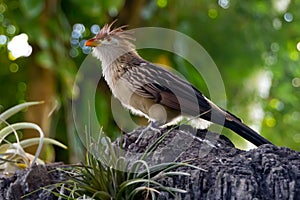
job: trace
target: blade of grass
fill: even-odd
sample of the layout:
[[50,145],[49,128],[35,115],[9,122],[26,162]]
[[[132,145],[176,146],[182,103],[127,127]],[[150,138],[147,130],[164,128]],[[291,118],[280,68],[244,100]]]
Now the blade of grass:
[[16,105],[2,113],[1,115],[0,113],[0,125],[11,116],[24,109],[30,106],[41,104],[44,102],[42,101],[38,101],[40,102],[28,102]]
[[[33,145],[38,144],[39,144],[40,140],[40,138],[28,138],[30,139],[26,139],[19,142],[20,145],[24,148],[26,148]],[[64,149],[67,149],[67,146],[63,144],[56,140],[49,138],[44,138],[43,143],[46,144],[52,144],[60,147]]]
[[[147,191],[147,194],[149,194],[150,192],[152,199],[155,198],[155,193],[159,194],[161,193],[157,190],[153,188],[145,187],[147,186],[142,186],[135,188],[126,198],[130,199],[134,199],[134,197],[139,193],[145,191]],[[146,195],[145,199],[149,199],[148,197],[149,195]]]

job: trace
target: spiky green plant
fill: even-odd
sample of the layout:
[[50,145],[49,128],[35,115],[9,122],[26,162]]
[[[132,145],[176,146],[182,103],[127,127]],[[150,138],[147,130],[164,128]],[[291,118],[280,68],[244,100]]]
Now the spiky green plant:
[[[14,173],[16,169],[24,168],[32,166],[34,164],[38,163],[42,164],[44,162],[38,158],[40,154],[43,144],[48,143],[53,144],[59,146],[63,148],[68,148],[60,142],[49,138],[45,138],[43,132],[39,126],[33,123],[27,122],[22,122],[10,124],[6,120],[11,117],[11,116],[28,107],[42,103],[43,102],[27,102],[15,106],[11,108],[0,114],[0,172],[5,174],[9,174]],[[20,139],[16,131],[23,129],[34,129],[39,133],[39,137],[35,138],[32,138],[20,141]],[[24,148],[31,146],[38,144],[38,147],[34,156],[25,152]],[[14,143],[9,142],[6,137],[12,134],[14,134],[16,142]]]
[[166,133],[161,137],[142,155],[134,161],[131,160],[132,163],[124,157],[122,150],[115,148],[108,137],[101,131],[98,140],[96,141],[89,137],[87,139],[87,152],[86,163],[81,165],[76,166],[70,171],[66,171],[69,177],[68,181],[63,183],[57,184],[60,192],[53,192],[62,199],[80,199],[109,200],[114,199],[118,200],[129,199],[155,199],[157,195],[164,191],[175,197],[179,193],[186,193],[187,191],[177,188],[165,186],[158,182],[163,178],[170,176],[187,176],[191,175],[182,171],[175,171],[176,168],[181,167],[191,167],[199,170],[203,170],[184,162],[173,162],[158,164],[150,166],[145,160],[146,158],[164,138],[167,133]]

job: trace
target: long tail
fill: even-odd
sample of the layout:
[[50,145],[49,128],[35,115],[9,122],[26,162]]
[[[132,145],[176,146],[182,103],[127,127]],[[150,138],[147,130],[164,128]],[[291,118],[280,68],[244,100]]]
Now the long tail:
[[237,117],[231,113],[217,106],[210,102],[210,105],[215,118],[211,119],[213,122],[223,126],[230,129],[241,136],[242,137],[257,146],[259,146],[265,144],[273,144],[258,133],[246,125]]
[[273,144],[258,133],[240,121],[234,120],[232,121],[226,120],[224,126],[230,129],[238,134],[242,137],[257,146],[259,146],[263,144]]

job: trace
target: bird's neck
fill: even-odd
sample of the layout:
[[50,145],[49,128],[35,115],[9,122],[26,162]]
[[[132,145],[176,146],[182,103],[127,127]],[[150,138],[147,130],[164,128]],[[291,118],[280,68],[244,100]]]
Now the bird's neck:
[[138,56],[139,58],[138,54],[135,49],[131,48],[114,47],[110,47],[102,48],[103,47],[97,48],[97,47],[93,50],[92,54],[102,62],[102,67],[103,71],[105,71],[109,69],[117,63],[120,62],[120,59],[129,59],[131,55],[135,56]]

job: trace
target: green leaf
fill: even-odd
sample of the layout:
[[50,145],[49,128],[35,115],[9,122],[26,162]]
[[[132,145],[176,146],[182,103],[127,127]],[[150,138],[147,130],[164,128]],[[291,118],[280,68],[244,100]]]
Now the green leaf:
[[0,125],[6,120],[13,115],[22,110],[28,107],[33,105],[37,105],[43,103],[42,101],[38,102],[28,102],[20,104],[17,105],[7,110],[1,114],[0,115]]
[[[27,139],[20,141],[20,145],[24,148],[26,148],[33,145],[41,143],[40,142],[40,138],[31,138]],[[43,140],[43,144],[52,144],[60,147],[64,149],[67,149],[67,146],[53,139],[49,138],[44,138]]]

